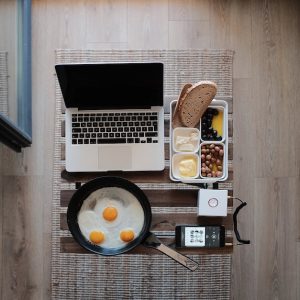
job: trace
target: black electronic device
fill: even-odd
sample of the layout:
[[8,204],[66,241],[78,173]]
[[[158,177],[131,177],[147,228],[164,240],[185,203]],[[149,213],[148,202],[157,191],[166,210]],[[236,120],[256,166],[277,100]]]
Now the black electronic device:
[[175,227],[176,243],[176,247],[181,248],[191,248],[189,247],[198,248],[217,248],[225,246],[225,227],[217,225],[213,226],[201,225],[180,225]]

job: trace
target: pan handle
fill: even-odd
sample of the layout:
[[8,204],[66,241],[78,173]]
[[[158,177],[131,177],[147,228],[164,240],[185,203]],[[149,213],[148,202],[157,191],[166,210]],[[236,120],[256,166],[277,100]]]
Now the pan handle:
[[155,248],[173,259],[181,264],[187,268],[192,271],[194,271],[200,266],[196,262],[184,255],[183,255],[172,249],[163,244],[161,244],[155,247]]

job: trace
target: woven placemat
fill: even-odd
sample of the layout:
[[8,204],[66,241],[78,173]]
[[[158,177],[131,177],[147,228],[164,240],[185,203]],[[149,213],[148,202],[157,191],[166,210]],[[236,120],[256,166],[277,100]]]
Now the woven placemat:
[[5,51],[0,51],[0,111],[3,115],[8,116],[8,66],[7,57],[8,53]]
[[[68,253],[62,249],[61,238],[71,237],[69,231],[65,229],[61,222],[61,215],[66,213],[66,207],[61,202],[61,192],[75,189],[75,181],[69,182],[61,177],[61,172],[64,168],[64,159],[61,153],[61,146],[64,142],[61,125],[64,118],[62,106],[63,102],[59,86],[56,79],[56,117],[55,140],[52,220],[52,299],[229,299],[231,286],[231,253],[190,256],[201,265],[197,271],[191,272],[164,255],[129,254],[112,257],[104,257],[86,253]],[[233,52],[229,50],[56,50],[56,63],[103,62],[115,62],[134,61],[138,62],[155,61],[163,62],[165,67],[165,93],[166,99],[175,99],[184,84],[188,82],[194,83],[200,80],[214,80],[218,86],[218,98],[227,99],[232,110],[232,70]],[[148,184],[144,182],[138,186],[145,188],[156,188],[168,190],[180,187],[184,189],[195,189],[196,187],[171,183],[162,183]],[[154,211],[164,210],[168,211],[181,212],[193,210],[195,208],[175,208],[153,207]],[[223,183],[223,188],[232,189],[232,182]],[[169,118],[168,112],[165,118]]]

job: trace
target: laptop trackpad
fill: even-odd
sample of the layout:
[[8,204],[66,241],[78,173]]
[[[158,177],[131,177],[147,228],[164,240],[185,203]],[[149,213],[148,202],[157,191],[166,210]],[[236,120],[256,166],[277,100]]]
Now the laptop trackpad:
[[132,151],[130,146],[119,146],[113,145],[115,146],[108,146],[104,145],[98,147],[98,153],[99,157],[98,161],[99,169],[102,170],[130,170],[132,167]]

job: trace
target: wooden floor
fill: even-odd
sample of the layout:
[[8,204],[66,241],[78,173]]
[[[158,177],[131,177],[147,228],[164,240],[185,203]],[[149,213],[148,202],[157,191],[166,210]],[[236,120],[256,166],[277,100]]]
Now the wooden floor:
[[198,48],[235,49],[234,66],[234,155],[235,193],[249,204],[239,217],[242,235],[252,241],[251,246],[236,246],[234,252],[232,298],[237,299],[300,299],[300,141],[300,54],[300,1],[250,1],[142,0],[95,1],[73,0],[32,0],[33,104],[33,146],[17,155],[4,147],[0,147],[0,204],[0,255],[0,298],[5,300],[16,299],[50,299],[52,157],[53,153],[54,121],[54,49],[61,48],[110,49],[177,49]]

